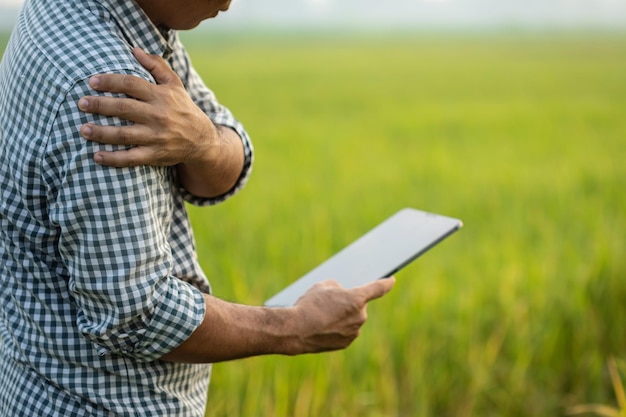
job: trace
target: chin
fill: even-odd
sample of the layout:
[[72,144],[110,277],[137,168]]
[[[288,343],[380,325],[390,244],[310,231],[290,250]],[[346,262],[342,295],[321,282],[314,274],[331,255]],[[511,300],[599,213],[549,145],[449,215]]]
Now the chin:
[[168,28],[175,30],[189,30],[197,27],[202,21],[201,19],[200,21],[182,22],[173,22],[171,25],[167,25]]
[[203,21],[216,18],[220,12],[216,12],[215,14],[207,16],[199,20],[190,21],[183,25],[177,28],[173,28],[173,29],[184,30],[189,30],[198,27]]
[[179,19],[165,24],[168,28],[176,30],[188,30],[193,29],[199,26],[202,22],[206,20],[213,19],[219,15],[219,10],[209,15],[206,15],[202,17],[197,17],[193,19],[185,20]]

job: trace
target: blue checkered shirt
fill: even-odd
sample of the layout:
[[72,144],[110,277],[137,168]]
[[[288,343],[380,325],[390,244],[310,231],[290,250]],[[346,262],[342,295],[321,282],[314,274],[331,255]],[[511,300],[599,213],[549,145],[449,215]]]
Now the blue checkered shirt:
[[[0,416],[199,416],[204,415],[211,365],[173,364],[158,359],[186,340],[204,319],[203,293],[211,290],[197,260],[185,203],[210,206],[231,196],[245,184],[251,168],[252,148],[246,132],[227,109],[219,104],[194,70],[175,32],[156,28],[132,0],[26,0],[0,66]],[[81,124],[126,125],[128,121],[78,112],[77,103],[81,96],[99,94],[87,87],[90,76],[100,73],[132,74],[154,83],[152,76],[131,55],[132,46],[165,57],[182,80],[191,98],[215,123],[233,128],[243,140],[246,165],[236,185],[229,193],[214,199],[197,199],[179,186],[173,167],[109,168],[93,163],[94,152],[122,148],[83,140],[78,132]]]

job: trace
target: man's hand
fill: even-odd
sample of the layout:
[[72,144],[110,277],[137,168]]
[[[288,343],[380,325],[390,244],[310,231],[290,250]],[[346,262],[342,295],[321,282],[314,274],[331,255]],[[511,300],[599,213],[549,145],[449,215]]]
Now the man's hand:
[[375,281],[360,287],[348,289],[342,287],[334,281],[328,281],[315,285],[298,300],[295,306],[283,308],[253,307],[229,303],[205,294],[206,313],[203,322],[189,339],[161,359],[168,361],[193,363],[218,362],[266,354],[276,354],[295,355],[336,350],[346,348],[358,336],[366,318],[367,303],[386,294],[395,285],[395,277]]
[[155,77],[156,85],[135,76],[118,74],[101,74],[90,78],[90,86],[96,91],[124,94],[129,98],[91,96],[80,98],[78,105],[82,111],[120,118],[133,122],[131,126],[105,126],[89,123],[82,126],[80,132],[85,139],[105,144],[127,146],[131,149],[112,152],[98,151],[94,157],[96,163],[114,167],[128,167],[141,165],[168,166],[178,165],[182,184],[191,192],[199,196],[210,197],[224,193],[233,186],[243,167],[243,149],[241,141],[235,132],[228,128],[216,127],[208,117],[191,99],[178,76],[161,57],[147,54],[136,47],[133,51],[135,58]]
[[163,165],[167,166],[189,162],[202,162],[210,150],[217,137],[216,128],[204,113],[192,102],[179,78],[160,57],[147,54],[140,49],[132,51],[138,60],[155,78],[157,86],[135,76],[116,74],[101,74],[90,78],[90,85],[94,90],[108,92],[126,94],[130,98],[118,98],[99,96],[84,97],[79,102],[79,108],[85,112],[117,117],[133,122],[133,126],[103,126],[92,124],[84,124],[80,130],[84,138],[102,143],[135,147],[125,151],[109,152],[99,152],[94,156],[97,162],[106,165],[121,167],[144,165]]
[[300,330],[300,345],[297,349],[296,353],[310,353],[334,350],[346,348],[360,334],[360,330],[367,318],[366,308],[369,301],[381,297],[391,290],[395,282],[395,277],[385,278],[356,288],[350,289],[343,288],[335,281],[326,281],[315,285],[298,300],[295,307],[298,311]]

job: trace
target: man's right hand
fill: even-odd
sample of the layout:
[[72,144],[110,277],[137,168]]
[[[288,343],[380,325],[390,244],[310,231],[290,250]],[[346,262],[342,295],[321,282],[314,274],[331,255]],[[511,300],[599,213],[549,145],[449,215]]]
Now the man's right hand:
[[332,280],[319,283],[315,285],[298,300],[295,306],[297,313],[300,339],[295,354],[304,353],[311,353],[343,349],[349,346],[358,336],[361,328],[367,318],[367,305],[369,301],[379,298],[389,292],[395,283],[395,278],[391,277],[372,282],[356,288],[348,289],[341,287],[337,282]]

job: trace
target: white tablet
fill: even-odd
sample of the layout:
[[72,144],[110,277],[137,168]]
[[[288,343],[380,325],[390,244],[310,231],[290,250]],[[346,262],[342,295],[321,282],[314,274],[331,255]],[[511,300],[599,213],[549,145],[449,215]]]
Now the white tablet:
[[298,298],[317,282],[333,279],[339,282],[343,287],[350,288],[356,287],[378,279],[389,277],[461,227],[463,223],[457,219],[409,208],[401,210],[372,229],[364,235],[314,269],[265,302],[266,306],[280,307],[294,305]]

